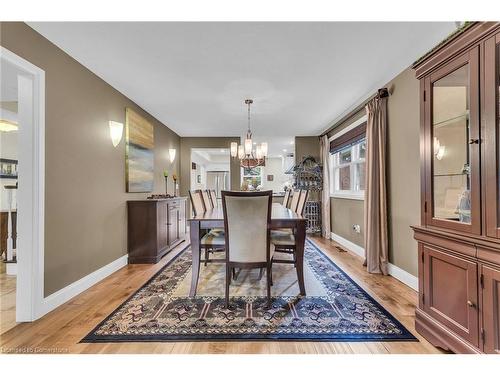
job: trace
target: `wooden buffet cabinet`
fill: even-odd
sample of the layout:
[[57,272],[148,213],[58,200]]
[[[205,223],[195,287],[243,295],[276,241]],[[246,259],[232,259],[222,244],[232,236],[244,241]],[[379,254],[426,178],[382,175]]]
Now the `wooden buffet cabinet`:
[[131,200],[127,202],[128,216],[128,243],[129,263],[156,263],[165,255],[176,246],[185,240],[187,227],[186,224],[187,201],[185,197],[175,197],[177,198],[161,199]]
[[416,311],[416,330],[436,346],[459,353],[500,353],[500,116],[500,22],[477,22],[469,25],[413,65],[421,88],[421,225],[413,227],[419,255],[419,305]]

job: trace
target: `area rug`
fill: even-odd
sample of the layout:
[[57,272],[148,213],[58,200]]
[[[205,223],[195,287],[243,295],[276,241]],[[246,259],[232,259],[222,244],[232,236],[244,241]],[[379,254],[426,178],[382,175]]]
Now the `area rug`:
[[309,341],[418,341],[415,337],[397,320],[348,276],[311,241],[306,240],[304,272],[307,296],[300,298],[295,267],[291,264],[273,264],[272,306],[266,306],[266,278],[259,279],[259,270],[241,270],[231,285],[230,294],[231,298],[229,308],[225,308],[224,297],[225,265],[216,263],[201,265],[196,298],[188,297],[191,275],[191,252],[189,248],[177,255],[143,286],[105,319],[81,341],[86,343],[111,342],[225,341],[262,340]]

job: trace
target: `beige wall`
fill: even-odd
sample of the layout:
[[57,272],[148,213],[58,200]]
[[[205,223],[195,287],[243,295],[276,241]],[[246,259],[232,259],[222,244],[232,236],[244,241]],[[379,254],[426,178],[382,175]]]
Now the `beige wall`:
[[416,276],[417,272],[417,244],[413,237],[413,233],[409,226],[420,224],[420,125],[419,102],[419,84],[412,69],[408,68],[387,84],[391,95],[388,101],[388,198],[389,220],[389,258],[391,263]]
[[319,162],[320,153],[319,136],[296,136],[295,139],[295,162],[300,163],[305,156],[314,156]]
[[[191,164],[191,148],[230,148],[230,142],[240,142],[240,137],[182,137],[180,143],[180,194],[186,197],[190,188]],[[230,167],[231,189],[234,190],[240,190],[240,179],[241,179],[239,163],[237,159],[231,158]]]
[[[364,201],[360,200],[339,198],[332,198],[330,200],[331,222],[331,231],[336,234],[354,243],[359,246],[364,247],[364,209],[363,207]],[[353,229],[353,225],[360,225],[361,231],[360,233],[356,233]]]
[[168,148],[179,148],[180,143],[179,136],[141,109],[134,103],[23,23],[0,23],[1,45],[44,70],[46,82],[46,97],[45,198],[45,296],[49,295],[126,254],[126,200],[144,198],[149,194],[131,194],[125,192],[125,144],[123,139],[117,148],[113,148],[109,135],[108,120],[125,123],[125,107],[131,107],[147,118],[154,126],[155,154],[155,175],[154,192],[164,192],[163,168],[175,173],[179,172],[179,158],[172,165],[168,160]]
[[[389,220],[389,259],[391,263],[414,275],[417,275],[417,247],[410,226],[420,223],[420,167],[419,144],[420,140],[419,103],[419,84],[412,69],[406,69],[386,85],[391,93],[388,103],[388,156],[387,165],[388,175],[387,180]],[[364,248],[363,201],[345,199],[331,198],[331,223],[333,232]],[[366,113],[363,108],[341,124],[328,134],[330,136],[351,124]],[[361,234],[356,234],[352,228],[352,224],[361,224]]]

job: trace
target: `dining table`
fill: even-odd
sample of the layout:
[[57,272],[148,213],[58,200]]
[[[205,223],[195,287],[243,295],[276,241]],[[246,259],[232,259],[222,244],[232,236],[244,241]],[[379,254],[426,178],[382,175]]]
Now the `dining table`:
[[[304,270],[303,265],[306,234],[306,218],[279,203],[273,203],[272,207],[270,227],[271,230],[286,229],[291,229],[294,231],[296,244],[296,268],[300,294],[305,297],[306,293],[304,282]],[[189,296],[193,298],[196,294],[200,269],[201,254],[200,243],[201,237],[209,230],[215,228],[224,228],[224,217],[222,207],[215,207],[204,212],[194,216],[188,219],[190,228],[190,240],[192,255],[192,278]]]

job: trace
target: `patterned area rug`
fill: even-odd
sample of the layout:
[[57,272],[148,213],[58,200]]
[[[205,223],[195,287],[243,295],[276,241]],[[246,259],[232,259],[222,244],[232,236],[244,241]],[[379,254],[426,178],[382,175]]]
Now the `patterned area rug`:
[[307,297],[299,297],[296,273],[294,265],[280,264],[273,265],[273,302],[270,308],[266,308],[265,277],[258,279],[259,270],[242,270],[232,282],[230,292],[231,300],[229,309],[224,306],[224,289],[225,265],[216,263],[201,267],[197,296],[193,298],[187,297],[191,278],[191,252],[188,248],[173,259],[132,296],[112,313],[80,342],[199,341],[233,340],[346,341],[418,341],[411,333],[328,258],[313,242],[307,239],[305,254],[305,281]]

